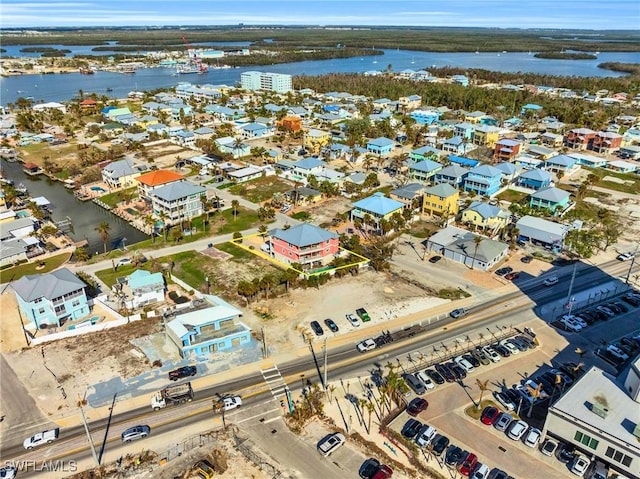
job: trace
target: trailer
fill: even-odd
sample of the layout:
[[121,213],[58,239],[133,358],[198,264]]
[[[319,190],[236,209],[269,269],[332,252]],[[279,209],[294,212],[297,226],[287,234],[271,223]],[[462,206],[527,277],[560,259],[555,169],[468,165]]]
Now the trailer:
[[158,410],[164,408],[169,405],[174,405],[192,401],[194,397],[194,393],[190,382],[181,384],[168,386],[153,395],[151,401],[152,408],[157,411]]

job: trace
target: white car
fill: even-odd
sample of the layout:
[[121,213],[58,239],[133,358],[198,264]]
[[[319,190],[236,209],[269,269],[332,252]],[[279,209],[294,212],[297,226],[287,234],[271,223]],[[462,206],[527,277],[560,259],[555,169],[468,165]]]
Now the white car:
[[429,376],[423,372],[419,371],[414,374],[414,375],[418,380],[422,382],[427,390],[431,390],[435,389],[435,385]]
[[500,392],[494,392],[493,395],[496,400],[508,411],[514,411],[515,409],[515,404],[504,394]]
[[602,306],[596,306],[596,310],[608,316],[608,317],[612,317],[615,316],[615,313],[610,309],[605,306],[600,305]]
[[521,420],[516,420],[511,423],[507,431],[507,436],[512,440],[516,441],[520,440],[527,430],[528,428],[528,424]]
[[540,450],[542,454],[546,455],[547,456],[552,456],[554,453],[558,445],[557,442],[551,439],[546,439],[543,444]]
[[558,283],[559,281],[558,277],[556,276],[552,276],[544,280],[542,284],[547,287],[552,286]]
[[533,448],[536,447],[541,437],[541,431],[535,427],[531,427],[527,432],[524,438],[524,444],[529,447]]
[[580,325],[582,328],[586,328],[588,325],[586,321],[579,317],[574,315],[564,315],[562,318],[576,323]]
[[484,464],[479,463],[470,477],[470,479],[487,479],[490,471],[488,466]]
[[352,325],[356,327],[359,327],[361,323],[359,319],[355,314],[349,313],[345,315],[348,322]]
[[340,433],[335,433],[326,437],[318,443],[317,448],[322,455],[326,457],[328,456],[345,443],[345,436]]
[[568,330],[574,332],[578,332],[582,330],[583,328],[580,324],[572,319],[566,318],[564,318],[560,320],[560,321]]
[[473,365],[466,359],[461,356],[457,356],[454,360],[457,364],[463,368],[466,372],[472,372],[474,369]]
[[486,346],[482,348],[482,350],[489,359],[493,362],[499,362],[501,359],[500,355],[492,348],[490,346]]
[[223,410],[226,411],[232,410],[238,408],[242,405],[242,400],[240,396],[235,396],[231,397],[227,397],[223,399]]
[[117,265],[117,266],[121,266],[133,264],[131,258],[122,258],[118,260]]
[[584,456],[580,454],[576,454],[575,458],[571,464],[571,468],[570,469],[573,474],[583,477],[590,464],[590,460]]
[[512,343],[507,339],[506,339],[501,341],[498,343],[506,348],[507,348],[512,355],[519,354],[520,350]]
[[416,444],[420,447],[423,448],[430,444],[434,437],[436,436],[437,430],[431,426],[424,425],[419,432],[415,439]]
[[609,345],[606,349],[611,355],[622,361],[627,361],[629,358],[629,356],[619,348],[613,345]]
[[6,465],[8,466],[1,467],[0,470],[0,479],[12,479],[16,477],[16,472],[17,472],[15,467]]
[[357,344],[357,350],[362,353],[375,349],[377,345],[373,339],[367,339]]
[[620,261],[624,261],[631,260],[633,257],[634,259],[635,254],[630,252],[626,252],[628,253],[623,253],[618,255],[616,258],[616,259]]

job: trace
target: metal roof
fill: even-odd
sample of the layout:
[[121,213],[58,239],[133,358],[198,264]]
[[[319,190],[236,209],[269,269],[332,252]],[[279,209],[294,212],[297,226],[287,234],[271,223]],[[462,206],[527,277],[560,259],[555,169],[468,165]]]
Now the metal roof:
[[87,285],[76,276],[68,268],[63,268],[46,274],[26,275],[11,284],[14,290],[26,303],[42,297],[51,300],[85,287]]

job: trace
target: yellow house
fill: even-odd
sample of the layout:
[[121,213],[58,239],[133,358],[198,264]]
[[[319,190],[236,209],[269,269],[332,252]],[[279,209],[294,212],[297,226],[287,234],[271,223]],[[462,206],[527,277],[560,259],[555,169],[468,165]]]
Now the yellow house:
[[0,190],[0,211],[4,210],[6,207],[6,200],[4,192]]
[[473,111],[475,112],[470,112],[465,114],[464,119],[465,122],[476,124],[480,123],[482,119],[488,116],[486,113],[479,111]]
[[305,149],[314,153],[317,154],[319,153],[321,149],[329,143],[331,136],[329,132],[324,131],[316,129],[311,129],[305,133],[303,142]]
[[145,115],[141,117],[136,119],[135,124],[135,125],[139,126],[144,129],[145,129],[150,125],[159,124],[159,119],[156,117],[152,115]]
[[473,144],[482,146],[486,146],[490,148],[494,148],[495,144],[499,139],[499,129],[495,127],[485,125],[481,125],[476,127],[473,135]]
[[459,209],[458,205],[459,191],[448,183],[442,183],[427,189],[424,194],[423,201],[423,212],[427,212],[432,215],[435,214],[450,217],[457,215]]
[[500,208],[480,201],[473,201],[469,207],[462,212],[462,222],[484,230],[491,230],[497,232],[506,226],[509,218],[509,214]]

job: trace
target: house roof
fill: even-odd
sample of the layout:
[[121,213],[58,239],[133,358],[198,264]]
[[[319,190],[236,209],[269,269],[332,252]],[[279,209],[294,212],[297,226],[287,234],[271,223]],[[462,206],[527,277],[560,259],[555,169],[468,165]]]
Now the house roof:
[[161,185],[172,182],[183,180],[185,177],[178,173],[172,171],[166,170],[156,170],[142,175],[137,178],[137,181],[148,186],[156,186]]
[[156,285],[160,285],[164,286],[164,279],[162,273],[158,272],[156,273],[152,273],[148,271],[139,269],[131,273],[128,277],[128,285],[132,290],[144,287]]
[[347,179],[349,181],[356,184],[363,184],[367,177],[367,174],[362,172],[355,172],[348,176]]
[[[0,259],[10,258],[17,255],[22,253],[26,253],[28,246],[25,240],[18,238],[14,239],[10,239],[0,242]],[[30,237],[25,237],[26,239]]]
[[411,162],[409,164],[409,169],[422,172],[431,172],[438,169],[442,167],[442,164],[426,159],[421,161]]
[[508,147],[519,146],[520,144],[520,142],[514,140],[508,139],[502,139],[495,143],[498,145],[506,146]]
[[467,210],[475,211],[476,212],[485,219],[497,217],[500,218],[505,218],[509,215],[506,212],[497,206],[494,206],[484,202],[478,201],[472,202]]
[[378,192],[368,197],[354,203],[352,203],[352,206],[361,210],[371,212],[377,215],[384,216],[395,211],[403,208],[404,204],[398,201],[386,197],[381,193]]
[[460,178],[467,174],[470,170],[459,165],[454,163],[447,166],[443,168],[438,172],[436,176],[443,176],[455,178]]
[[527,229],[533,229],[544,233],[554,237],[564,238],[568,230],[568,226],[541,218],[527,215],[522,217],[517,221],[516,226],[520,231],[521,235],[526,233]]
[[434,195],[439,197],[446,198],[458,193],[458,190],[452,186],[448,183],[441,183],[426,189],[425,193],[430,195]]
[[535,181],[546,182],[551,180],[552,174],[544,170],[538,168],[534,168],[523,173],[518,177]]
[[173,201],[193,195],[204,195],[206,192],[206,188],[192,183],[188,181],[180,181],[178,182],[173,182],[157,188],[152,191],[152,195],[166,201]]
[[420,155],[424,156],[425,154],[427,155],[434,154],[438,156],[442,155],[443,153],[442,151],[436,148],[429,146],[424,146],[419,148],[412,151],[411,154],[414,155]]
[[133,163],[131,159],[127,158],[121,160],[115,161],[106,166],[105,166],[103,170],[112,173],[109,175],[113,178],[119,178],[133,174],[137,172],[133,167]]
[[172,330],[177,337],[182,338],[195,328],[213,324],[224,319],[233,319],[242,316],[242,312],[217,296],[209,295],[204,295],[204,300],[206,301],[207,307],[195,309],[178,315],[175,319],[167,323],[167,327]]
[[553,157],[546,160],[546,163],[550,164],[563,166],[566,167],[570,167],[574,166],[577,161],[576,159],[566,155],[558,155]]
[[495,167],[500,170],[505,174],[510,175],[514,174],[517,170],[517,166],[512,163],[507,162],[503,162],[496,164]]
[[378,138],[370,140],[367,142],[367,146],[371,146],[384,147],[396,145],[394,141],[388,138],[382,137],[378,137]]
[[451,155],[450,154],[449,159],[450,162],[472,167],[472,168],[478,165],[479,161],[463,157],[455,156],[456,155]]
[[[473,239],[476,235],[466,230],[452,226],[448,226],[430,237],[428,242],[442,246],[457,253],[463,253],[470,257],[474,257],[474,253],[477,249]],[[482,241],[479,244],[475,256],[476,260],[487,263],[492,261],[506,249],[509,248],[507,244],[486,238],[482,237]]]
[[325,230],[319,227],[309,223],[302,223],[287,229],[274,229],[268,233],[273,237],[279,239],[297,247],[300,248],[317,244],[322,243],[331,239],[338,238],[337,234],[333,232]]
[[295,162],[294,166],[298,168],[308,170],[319,167],[325,166],[325,163],[321,160],[315,157],[307,158]]
[[478,166],[474,168],[470,171],[470,175],[476,175],[484,177],[489,177],[491,178],[503,175],[502,174],[502,171],[494,167],[489,165],[484,164]]
[[42,297],[51,300],[85,287],[87,285],[76,276],[68,268],[64,268],[44,274],[26,275],[12,284],[14,290],[26,303]]
[[550,187],[543,189],[536,192],[531,195],[531,199],[540,199],[556,203],[562,202],[570,196],[570,193],[564,190],[554,187]]
[[246,131],[252,132],[266,130],[269,128],[265,125],[260,123],[250,123],[243,126],[242,129]]
[[421,194],[424,189],[424,185],[417,183],[410,183],[390,191],[390,194],[402,198],[410,200]]

